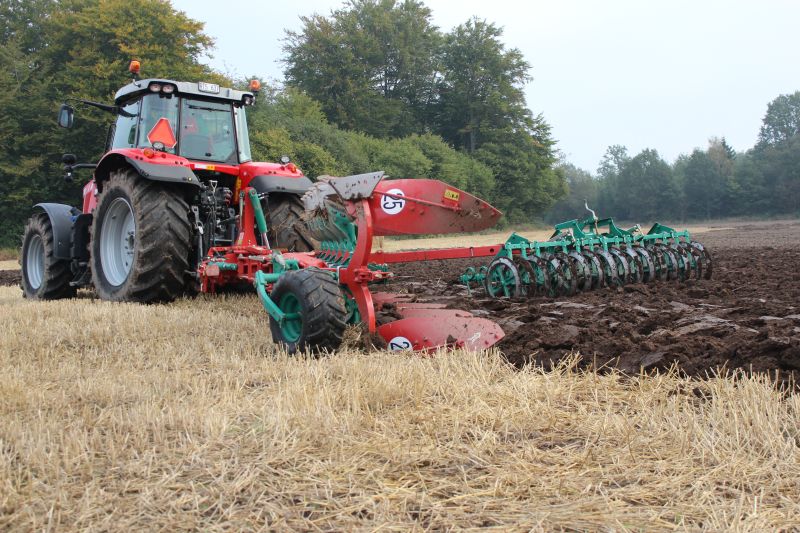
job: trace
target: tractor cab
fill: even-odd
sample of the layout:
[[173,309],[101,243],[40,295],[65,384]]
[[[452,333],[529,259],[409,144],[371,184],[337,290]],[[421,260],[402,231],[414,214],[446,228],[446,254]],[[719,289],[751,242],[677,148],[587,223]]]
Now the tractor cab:
[[107,149],[149,148],[184,157],[193,161],[204,161],[234,165],[251,161],[251,156],[245,108],[255,102],[253,93],[225,88],[209,83],[180,82],[162,79],[147,79],[134,81],[120,89],[115,96],[115,106],[118,110],[116,121],[109,133]]

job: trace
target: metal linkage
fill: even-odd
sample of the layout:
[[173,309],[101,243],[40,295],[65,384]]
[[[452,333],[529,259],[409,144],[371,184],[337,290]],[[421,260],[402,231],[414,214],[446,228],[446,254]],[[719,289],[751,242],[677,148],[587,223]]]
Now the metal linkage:
[[593,215],[583,220],[572,220],[555,225],[555,231],[548,241],[531,241],[515,233],[511,235],[489,265],[478,270],[470,267],[459,279],[471,290],[473,285],[483,285],[488,295],[494,297],[549,296],[570,295],[603,287],[618,287],[626,284],[695,278],[711,279],[712,261],[710,254],[700,243],[692,241],[688,231],[680,231],[657,223],[645,234],[638,225],[626,230],[616,226],[611,218],[599,219]]

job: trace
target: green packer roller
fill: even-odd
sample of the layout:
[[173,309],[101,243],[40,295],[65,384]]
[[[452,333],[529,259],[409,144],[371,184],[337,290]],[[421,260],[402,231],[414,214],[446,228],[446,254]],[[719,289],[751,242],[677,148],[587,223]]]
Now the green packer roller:
[[656,222],[646,234],[638,224],[630,229],[619,228],[611,218],[599,219],[587,205],[590,216],[582,220],[576,219],[556,224],[552,236],[546,241],[533,241],[514,233],[509,237],[488,266],[467,269],[460,279],[469,289],[476,285],[484,287],[488,295],[495,298],[512,298],[526,296],[571,296],[578,292],[629,284],[671,280],[710,279],[712,274],[712,257],[702,244],[692,240],[687,230],[679,231]]

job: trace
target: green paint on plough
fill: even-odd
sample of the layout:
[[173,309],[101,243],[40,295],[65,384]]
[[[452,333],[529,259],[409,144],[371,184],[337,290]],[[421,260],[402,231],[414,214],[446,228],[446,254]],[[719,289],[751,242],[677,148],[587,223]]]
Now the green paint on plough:
[[688,279],[692,277],[710,279],[712,272],[711,254],[699,243],[692,241],[688,231],[679,231],[657,222],[645,234],[638,225],[626,230],[618,227],[611,218],[599,219],[593,215],[582,220],[570,220],[554,226],[555,231],[548,241],[532,241],[515,233],[510,236],[488,266],[467,269],[460,279],[470,290],[474,285],[483,286],[490,297],[516,297],[538,295],[550,296],[565,295],[606,287],[616,287],[631,283]]

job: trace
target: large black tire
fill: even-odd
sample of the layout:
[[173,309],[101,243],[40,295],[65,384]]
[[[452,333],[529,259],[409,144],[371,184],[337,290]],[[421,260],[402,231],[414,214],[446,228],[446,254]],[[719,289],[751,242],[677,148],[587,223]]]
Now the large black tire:
[[[189,258],[193,231],[189,219],[190,208],[180,189],[175,185],[152,181],[141,177],[130,167],[112,172],[99,197],[92,224],[91,261],[92,281],[98,295],[102,300],[143,302],[172,301],[184,291],[185,272],[189,269]],[[127,250],[124,261],[114,263],[115,254],[109,251],[123,222],[114,222],[128,206],[124,217],[132,217],[132,224],[121,229],[134,228],[122,234],[122,246]],[[104,241],[110,244],[104,248]]]
[[73,278],[69,260],[55,258],[54,236],[50,219],[46,213],[36,213],[29,220],[24,230],[20,260],[22,275],[21,287],[25,298],[39,300],[50,300],[71,297],[76,294],[76,288],[69,285]]
[[347,313],[343,296],[339,285],[330,273],[312,268],[295,271],[291,271],[281,276],[275,284],[270,297],[284,312],[296,312],[299,316],[298,320],[287,322],[282,326],[270,316],[270,328],[274,342],[284,346],[288,353],[293,354],[299,351],[326,352],[335,350],[341,345],[346,325]]
[[307,230],[303,219],[304,207],[298,195],[283,195],[269,196],[267,214],[270,243],[274,248],[286,249],[291,252],[297,252],[314,251],[316,243]]

